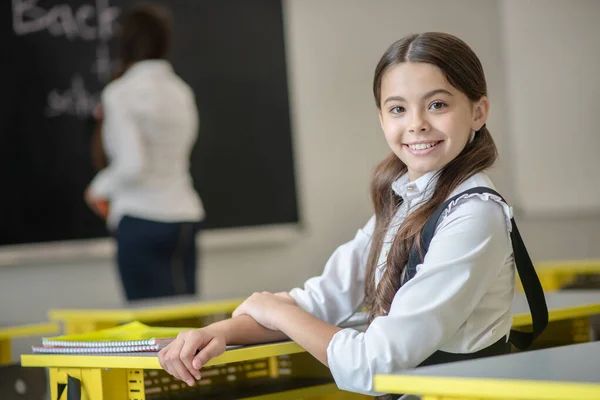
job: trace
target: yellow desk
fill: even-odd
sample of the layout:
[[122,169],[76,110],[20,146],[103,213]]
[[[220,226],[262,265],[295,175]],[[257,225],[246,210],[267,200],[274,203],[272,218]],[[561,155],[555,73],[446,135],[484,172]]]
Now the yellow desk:
[[160,322],[164,325],[172,325],[173,321],[220,315],[220,319],[227,317],[245,299],[235,299],[215,301],[201,301],[193,297],[186,296],[173,298],[155,299],[148,301],[140,301],[129,305],[125,308],[119,309],[53,309],[48,312],[48,319],[55,321],[59,321],[63,323],[65,334],[72,334],[89,332],[112,327],[135,320],[146,323],[155,323]]
[[375,390],[386,393],[411,393],[424,395],[422,400],[479,400],[483,399],[516,400],[600,400],[600,375],[598,368],[600,357],[600,342],[586,343],[495,357],[413,369],[394,375],[377,375],[374,380]]
[[31,324],[7,327],[0,327],[0,365],[11,363],[11,340],[24,337],[48,335],[58,333],[59,329],[59,324],[52,322],[45,323]]
[[[600,260],[593,260],[570,260],[546,262],[539,262],[535,264],[535,268],[541,283],[544,291],[555,291],[576,279],[579,275],[600,275]],[[520,281],[517,276],[517,287],[522,293],[522,286]]]
[[[534,343],[534,347],[548,347],[573,343],[586,342],[590,340],[590,328],[589,317],[600,314],[600,290],[573,290],[569,291],[551,292],[545,293],[546,302],[548,307],[549,323],[547,328]],[[524,294],[516,294],[513,300],[512,312],[513,316],[513,327],[526,330],[531,327],[532,320]]]
[[[82,386],[86,388],[90,394],[89,400],[99,400],[112,399],[145,400],[147,397],[136,397],[142,392],[130,392],[144,389],[149,398],[153,394],[143,382],[154,379],[149,371],[161,373],[156,354],[120,356],[114,355],[96,355],[92,356],[74,355],[21,355],[22,366],[33,367],[50,367],[51,390],[55,395],[57,383],[66,383],[67,374],[82,380]],[[303,349],[292,341],[274,344],[253,346],[230,350],[209,363],[203,375],[227,372],[232,363],[235,371],[240,368],[251,378],[286,378],[287,375],[309,379],[321,379],[327,374],[327,370]],[[548,293],[546,297],[549,309],[549,320],[553,323],[568,322],[574,319],[583,319],[590,315],[600,313],[600,291],[573,291],[567,292]],[[311,388],[289,389],[277,394],[270,394],[266,399],[308,398],[326,393],[332,393],[335,398],[356,399],[366,397],[338,391],[332,382],[317,384],[313,380]],[[525,327],[531,324],[531,318],[524,295],[516,295],[513,304],[514,327]],[[177,390],[186,389],[179,383],[173,383]],[[247,367],[248,361],[256,361],[258,365]],[[228,364],[228,366],[209,368],[219,364]],[[293,372],[289,365],[294,365]]]
[[202,377],[194,388],[188,388],[186,384],[172,379],[161,369],[155,353],[120,355],[62,355],[26,354],[21,356],[21,364],[26,367],[49,367],[50,371],[51,399],[56,400],[58,393],[58,384],[67,384],[67,375],[81,380],[82,400],[148,400],[178,392],[202,395],[214,395],[222,392],[235,398],[258,399],[291,399],[320,397],[329,394],[335,397],[326,398],[358,399],[367,397],[339,391],[327,369],[295,343],[288,341],[272,344],[249,346],[227,350],[224,354],[211,360],[202,370]]

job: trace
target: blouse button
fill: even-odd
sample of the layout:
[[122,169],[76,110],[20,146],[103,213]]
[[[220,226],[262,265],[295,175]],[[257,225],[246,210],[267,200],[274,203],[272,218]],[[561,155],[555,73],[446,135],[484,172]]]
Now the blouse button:
[[412,192],[414,189],[414,187],[413,186],[409,186],[408,185],[407,190]]

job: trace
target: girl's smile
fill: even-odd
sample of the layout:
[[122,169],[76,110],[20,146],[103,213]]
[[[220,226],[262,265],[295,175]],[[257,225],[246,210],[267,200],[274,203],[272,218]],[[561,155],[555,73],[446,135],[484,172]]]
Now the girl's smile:
[[443,142],[443,139],[438,141],[420,141],[404,144],[404,146],[407,150],[410,153],[417,156],[424,156],[430,154],[438,149]]

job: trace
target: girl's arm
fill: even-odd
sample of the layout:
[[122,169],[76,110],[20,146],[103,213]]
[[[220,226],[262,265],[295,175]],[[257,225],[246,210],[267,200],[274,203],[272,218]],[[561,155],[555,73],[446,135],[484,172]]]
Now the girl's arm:
[[[333,337],[341,328],[327,323],[314,317],[300,308],[294,305],[282,302],[275,297],[275,295],[268,293],[261,293],[252,296],[242,304],[236,312],[236,314],[247,312],[257,316],[256,317],[261,324],[273,325],[269,328],[277,329],[305,349],[326,366],[328,366],[327,353],[327,349]],[[269,315],[263,316],[259,310],[268,310]]]
[[[209,330],[223,337],[228,345],[235,345],[254,344],[284,340],[289,338],[285,334],[280,331],[266,328],[248,315],[240,315],[233,318],[217,322],[209,325]],[[281,302],[296,306],[296,304],[293,298],[286,292],[282,292],[274,294]]]
[[258,323],[251,317],[247,315],[241,315],[236,317],[214,323],[202,329],[206,329],[215,335],[222,337],[227,345],[240,345],[265,343],[279,341],[288,339],[287,335],[280,331],[268,329]]

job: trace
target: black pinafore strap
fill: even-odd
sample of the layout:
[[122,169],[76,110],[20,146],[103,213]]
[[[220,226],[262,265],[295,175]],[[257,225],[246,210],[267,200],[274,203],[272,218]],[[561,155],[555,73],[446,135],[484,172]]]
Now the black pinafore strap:
[[[541,333],[548,324],[548,313],[543,290],[530,257],[524,244],[514,218],[511,218],[512,230],[510,234],[513,248],[514,258],[518,274],[521,281],[532,316],[533,332],[526,332],[511,330],[510,341],[520,350],[526,349]],[[428,250],[436,228],[438,220],[442,214],[451,203],[464,195],[489,193],[496,196],[506,202],[499,193],[492,189],[485,187],[475,187],[459,194],[444,202],[428,220],[421,233],[421,241],[422,255],[415,247],[410,253],[404,283],[416,276],[416,268],[423,260]]]
[[[514,258],[518,274],[521,281],[532,316],[533,326],[533,332],[526,332],[511,330],[510,341],[520,350],[526,349],[545,328],[548,322],[548,313],[543,290],[530,257],[524,244],[514,218],[511,218],[512,230],[510,234],[513,248]],[[404,283],[413,278],[416,274],[417,265],[421,263],[428,250],[436,228],[438,220],[442,214],[452,202],[463,196],[471,194],[482,194],[486,193],[494,195],[506,202],[499,193],[492,189],[485,187],[475,187],[459,194],[444,202],[428,220],[421,233],[421,241],[422,255],[416,247],[410,252]]]

